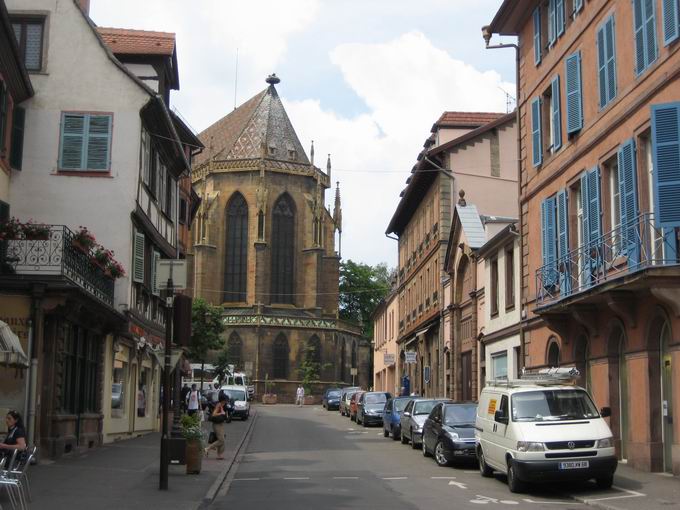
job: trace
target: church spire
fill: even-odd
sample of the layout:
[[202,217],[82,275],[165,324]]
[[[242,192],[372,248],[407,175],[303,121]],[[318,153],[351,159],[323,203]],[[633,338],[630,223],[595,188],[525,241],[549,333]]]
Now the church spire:
[[333,218],[334,223],[339,235],[338,254],[341,255],[342,231],[342,216],[341,201],[339,185],[339,180],[336,184],[335,203],[334,205]]
[[331,175],[331,157],[330,152],[328,155],[326,167],[326,172],[329,179],[329,182],[332,182]]
[[314,142],[312,139],[311,143],[310,156],[311,162],[311,166],[314,166]]

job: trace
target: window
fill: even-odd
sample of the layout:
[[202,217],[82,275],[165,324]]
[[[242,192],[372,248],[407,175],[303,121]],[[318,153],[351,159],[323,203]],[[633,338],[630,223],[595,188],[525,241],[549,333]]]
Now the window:
[[582,9],[583,7],[583,0],[573,0],[573,4],[572,17],[574,17],[575,18]]
[[560,366],[560,349],[557,341],[553,340],[549,345],[548,354],[548,366],[551,368],[555,368]]
[[596,243],[601,235],[601,218],[600,195],[600,176],[599,167],[596,167],[591,170],[584,172],[580,179],[582,208],[584,215],[584,235],[585,243],[589,244]]
[[180,198],[179,211],[179,223],[182,224],[187,224],[189,223],[188,219],[187,202],[184,198]]
[[615,159],[604,164],[608,170],[609,176],[610,200],[610,213],[612,234],[614,249],[615,253],[619,253],[620,247],[621,234],[620,230],[621,226],[621,204],[620,200],[619,177],[618,173],[619,171],[617,162]]
[[248,236],[248,207],[244,197],[241,193],[236,192],[231,198],[227,204],[225,260],[224,287],[224,302],[245,302],[247,291]]
[[558,74],[553,79],[551,83],[551,101],[550,106],[551,134],[550,138],[552,151],[553,153],[560,149],[562,144],[561,125],[561,107],[560,84],[560,78]]
[[542,162],[543,151],[542,144],[541,121],[541,98],[534,98],[531,103],[531,117],[532,139],[532,161],[534,167],[540,166]]
[[491,374],[493,379],[497,379],[503,377],[508,377],[508,360],[507,351],[502,351],[504,352],[493,354],[491,357]]
[[646,69],[656,60],[657,56],[656,27],[655,12],[655,2],[652,0],[633,0],[634,27],[635,47],[635,69],[637,75],[641,74]]
[[600,100],[599,102],[600,108],[604,108],[607,104],[615,98],[617,86],[616,75],[616,66],[615,49],[616,45],[614,16],[612,14],[597,31],[598,69],[599,92]]
[[98,408],[97,379],[97,367],[99,359],[99,341],[86,330],[78,326],[69,324],[65,329],[64,347],[62,361],[62,368],[63,372],[62,381],[61,409],[72,414],[77,414],[87,412],[97,412]]
[[565,63],[566,113],[567,133],[572,134],[577,132],[582,128],[583,124],[582,94],[581,89],[582,85],[581,78],[581,56],[580,51],[567,57]]
[[273,208],[272,237],[272,279],[271,290],[273,303],[283,303],[294,304],[294,258],[295,250],[294,246],[295,228],[295,206],[291,197],[285,192],[276,202]]
[[108,171],[110,167],[110,152],[112,120],[112,114],[91,114],[63,113],[61,121],[61,132],[59,169],[69,171]]
[[25,110],[23,107],[15,106],[13,111],[11,144],[10,153],[10,166],[16,170],[22,170],[23,150],[25,115]]
[[28,71],[40,71],[42,68],[44,18],[13,18],[11,22],[19,48],[20,54]]
[[233,364],[236,369],[242,368],[242,341],[238,333],[234,331],[230,336],[227,345],[227,350],[228,360],[229,364]]
[[287,339],[283,333],[281,333],[276,338],[273,345],[273,377],[276,379],[286,379],[287,377],[289,360],[289,348]]
[[490,281],[491,290],[490,300],[491,298],[490,307],[491,315],[492,317],[498,314],[499,305],[498,302],[498,259],[494,258],[491,262],[490,269]]
[[667,45],[679,38],[680,34],[680,17],[679,13],[680,7],[678,0],[662,0],[664,36],[664,44]]
[[506,247],[505,254],[505,304],[506,310],[511,309],[515,307],[515,281],[514,258],[514,246]]
[[548,0],[548,42],[550,47],[555,44],[557,37],[561,36],[564,32],[565,26],[565,11],[564,0]]
[[113,366],[111,402],[112,417],[120,417],[126,415],[126,397],[127,387],[128,365],[127,359],[121,352],[115,354]]
[[622,227],[621,232],[621,252],[628,256],[628,262],[630,266],[637,265],[640,257],[638,235],[638,207],[637,184],[636,152],[634,139],[630,139],[619,147],[617,158],[617,179],[619,202],[619,220]]

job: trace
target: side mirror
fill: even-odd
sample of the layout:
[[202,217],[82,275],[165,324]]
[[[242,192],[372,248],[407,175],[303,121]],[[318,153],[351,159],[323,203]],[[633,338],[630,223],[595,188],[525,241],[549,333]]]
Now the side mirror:
[[601,417],[605,418],[611,416],[611,408],[609,407],[603,407],[600,411]]
[[508,417],[504,415],[502,411],[496,411],[494,417],[495,421],[499,423],[507,425],[508,423]]
[[407,411],[406,411],[402,413],[404,414],[403,415],[408,417],[411,416],[411,413]]

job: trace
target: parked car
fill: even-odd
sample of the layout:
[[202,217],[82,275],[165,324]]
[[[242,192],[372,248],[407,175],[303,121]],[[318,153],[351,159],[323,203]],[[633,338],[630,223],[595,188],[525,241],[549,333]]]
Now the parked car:
[[400,421],[401,414],[404,409],[412,397],[405,396],[403,397],[396,397],[389,399],[385,406],[383,413],[383,431],[384,437],[392,436],[393,440],[399,440],[401,436]]
[[451,402],[448,400],[440,400],[421,398],[414,398],[409,401],[400,418],[401,440],[402,444],[407,444],[410,442],[413,449],[419,449],[422,438],[422,428],[425,421],[436,404],[443,402]]
[[365,427],[371,424],[382,424],[382,416],[386,402],[391,398],[391,394],[386,392],[367,392],[362,394],[357,404],[357,409],[356,420],[357,424],[361,424]]
[[424,423],[422,437],[422,452],[425,457],[432,455],[439,466],[446,466],[455,461],[476,459],[475,417],[476,418],[477,405],[472,403],[440,403],[435,406]]
[[231,418],[239,417],[244,421],[249,418],[250,404],[248,399],[247,390],[244,386],[238,385],[227,385],[220,388],[229,398],[233,407],[231,414]]
[[247,375],[242,372],[236,372],[228,376],[224,382],[225,385],[234,386],[241,386],[245,387],[247,392],[248,400],[252,400],[254,396],[254,386]]
[[360,387],[346,387],[341,390],[341,395],[340,400],[339,411],[342,416],[349,416],[349,402],[352,394],[357,391],[361,389]]
[[350,399],[349,406],[349,416],[351,421],[356,421],[357,409],[358,400],[365,391],[360,390],[354,393],[353,393]]
[[341,392],[341,388],[330,388],[325,391],[324,396],[322,402],[322,406],[329,411],[335,409],[339,409]]
[[603,418],[610,416],[611,410],[606,407],[598,411],[591,398],[584,389],[574,386],[572,381],[567,384],[563,379],[550,381],[549,375],[566,369],[553,369],[542,379],[511,381],[495,384],[491,382],[482,390],[476,417],[476,428],[478,440],[477,453],[479,468],[482,476],[489,477],[496,471],[507,474],[508,485],[511,492],[521,492],[527,482],[595,479],[599,488],[610,488],[617,465],[612,432]]

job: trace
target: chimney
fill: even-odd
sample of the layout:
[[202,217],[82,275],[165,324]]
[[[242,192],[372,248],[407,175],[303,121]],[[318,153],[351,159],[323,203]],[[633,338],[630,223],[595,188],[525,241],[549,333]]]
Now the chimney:
[[82,11],[89,17],[90,7],[90,0],[78,0],[78,2]]

